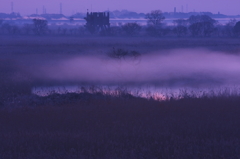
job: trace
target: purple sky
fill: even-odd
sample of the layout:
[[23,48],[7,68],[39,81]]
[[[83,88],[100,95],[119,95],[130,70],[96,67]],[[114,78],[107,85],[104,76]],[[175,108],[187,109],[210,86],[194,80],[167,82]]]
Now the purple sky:
[[240,0],[139,0],[81,0],[1,0],[0,12],[11,13],[11,2],[15,3],[13,8],[14,12],[18,12],[22,15],[26,15],[36,13],[36,8],[38,8],[38,13],[42,13],[43,4],[45,6],[47,13],[60,13],[60,3],[62,3],[62,8],[63,14],[68,15],[78,12],[84,12],[92,7],[92,11],[104,11],[109,9],[110,11],[118,9],[119,10],[126,9],[131,11],[142,12],[148,12],[155,9],[160,9],[165,12],[173,11],[173,8],[176,7],[177,11],[181,11],[182,6],[185,13],[188,4],[188,11],[209,11],[215,13],[219,12],[224,14],[231,15],[240,15]]

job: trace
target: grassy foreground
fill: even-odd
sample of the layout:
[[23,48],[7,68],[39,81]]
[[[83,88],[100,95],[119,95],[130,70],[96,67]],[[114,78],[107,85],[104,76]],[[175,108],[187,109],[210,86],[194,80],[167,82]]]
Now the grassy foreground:
[[[47,158],[51,159],[56,158],[60,159],[89,158],[186,158],[240,158],[240,116],[240,98],[236,97],[216,98],[218,97],[206,98],[184,98],[179,100],[157,101],[132,97],[116,97],[89,95],[75,95],[75,100],[67,100],[59,104],[52,104],[49,102],[35,107],[31,106],[6,108],[0,110],[0,158],[8,159],[13,158],[34,158],[38,159]],[[41,99],[48,102],[50,98],[69,98],[67,94],[61,96],[49,97]]]

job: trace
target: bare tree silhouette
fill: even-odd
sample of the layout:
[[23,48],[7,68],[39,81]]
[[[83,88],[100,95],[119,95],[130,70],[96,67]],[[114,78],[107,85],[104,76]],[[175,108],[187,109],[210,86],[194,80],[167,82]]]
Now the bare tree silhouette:
[[163,35],[162,22],[165,18],[163,15],[161,10],[155,10],[151,11],[152,12],[146,14],[145,18],[147,19],[148,27],[147,25],[146,31],[147,31],[149,35],[154,36],[159,36]]
[[178,20],[174,20],[173,22],[175,25],[174,29],[173,30],[174,33],[179,37],[180,37],[187,34],[188,28],[187,30],[188,21],[184,19],[176,19]]
[[234,33],[237,35],[235,36],[240,36],[240,21],[239,21],[235,24],[234,29]]
[[237,19],[230,19],[229,21],[224,27],[223,33],[226,35],[231,37],[234,36],[234,27],[237,21],[235,20]]
[[156,27],[156,26],[160,26],[162,22],[165,18],[163,15],[161,10],[154,10],[149,13],[147,13],[145,18],[149,21],[147,21],[148,23],[148,25],[152,25]]
[[189,17],[188,22],[190,23],[189,30],[192,35],[192,36],[196,36],[201,35],[206,37],[211,35],[214,31],[215,29],[214,25],[218,22],[207,15],[199,15],[195,16],[193,15]]
[[213,24],[217,23],[218,22],[210,17],[211,16],[205,15],[191,15],[188,19],[188,21],[190,25],[198,22],[209,22]]
[[44,34],[47,30],[48,29],[47,24],[48,23],[47,20],[39,19],[33,19],[34,27],[33,31],[34,31],[35,34],[39,35]]

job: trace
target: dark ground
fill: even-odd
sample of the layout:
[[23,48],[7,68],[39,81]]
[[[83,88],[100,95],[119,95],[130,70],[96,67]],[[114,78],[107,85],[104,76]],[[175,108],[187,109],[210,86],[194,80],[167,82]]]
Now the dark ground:
[[[9,158],[47,158],[51,159],[56,158],[70,159],[77,158],[183,158],[229,158],[236,159],[240,157],[240,119],[239,115],[240,111],[240,97],[222,98],[199,98],[201,99],[190,98],[160,102],[145,99],[120,97],[116,98],[110,97],[105,97],[97,98],[96,95],[83,96],[75,95],[75,100],[66,100],[64,104],[54,104],[53,97],[48,97],[44,105],[9,108],[0,109],[0,158],[8,159]],[[65,98],[67,95],[61,95],[60,98]]]

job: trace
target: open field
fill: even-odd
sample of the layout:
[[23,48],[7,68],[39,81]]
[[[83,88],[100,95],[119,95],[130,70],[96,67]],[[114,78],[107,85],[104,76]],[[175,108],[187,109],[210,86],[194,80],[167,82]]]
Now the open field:
[[[239,144],[240,138],[240,116],[239,75],[240,67],[239,63],[240,40],[232,38],[158,38],[137,37],[127,38],[121,37],[117,38],[111,37],[56,37],[44,36],[40,37],[30,36],[0,36],[0,158],[50,158],[60,158],[148,158],[240,158],[240,148]],[[198,96],[183,91],[180,98],[172,98],[171,92],[165,101],[157,101],[150,97],[148,98],[135,97],[122,90],[112,95],[91,91],[80,93],[54,94],[44,97],[39,97],[31,93],[34,87],[48,86],[85,85],[107,86],[115,85],[141,87],[147,85],[177,89],[185,86],[198,89],[231,86],[236,92],[226,89],[221,92],[208,91]],[[133,52],[140,56],[131,56]]]
[[[0,134],[1,138],[0,153],[0,158],[47,158],[51,159],[56,158],[70,159],[77,158],[184,158],[229,158],[236,159],[240,157],[240,148],[239,144],[240,136],[240,119],[239,115],[240,111],[240,98],[190,98],[160,102],[137,98],[97,98],[91,95],[84,98],[80,96],[74,102],[70,100],[68,102],[55,104],[48,101],[45,105],[10,108],[0,109]],[[65,98],[60,96],[54,99]]]

